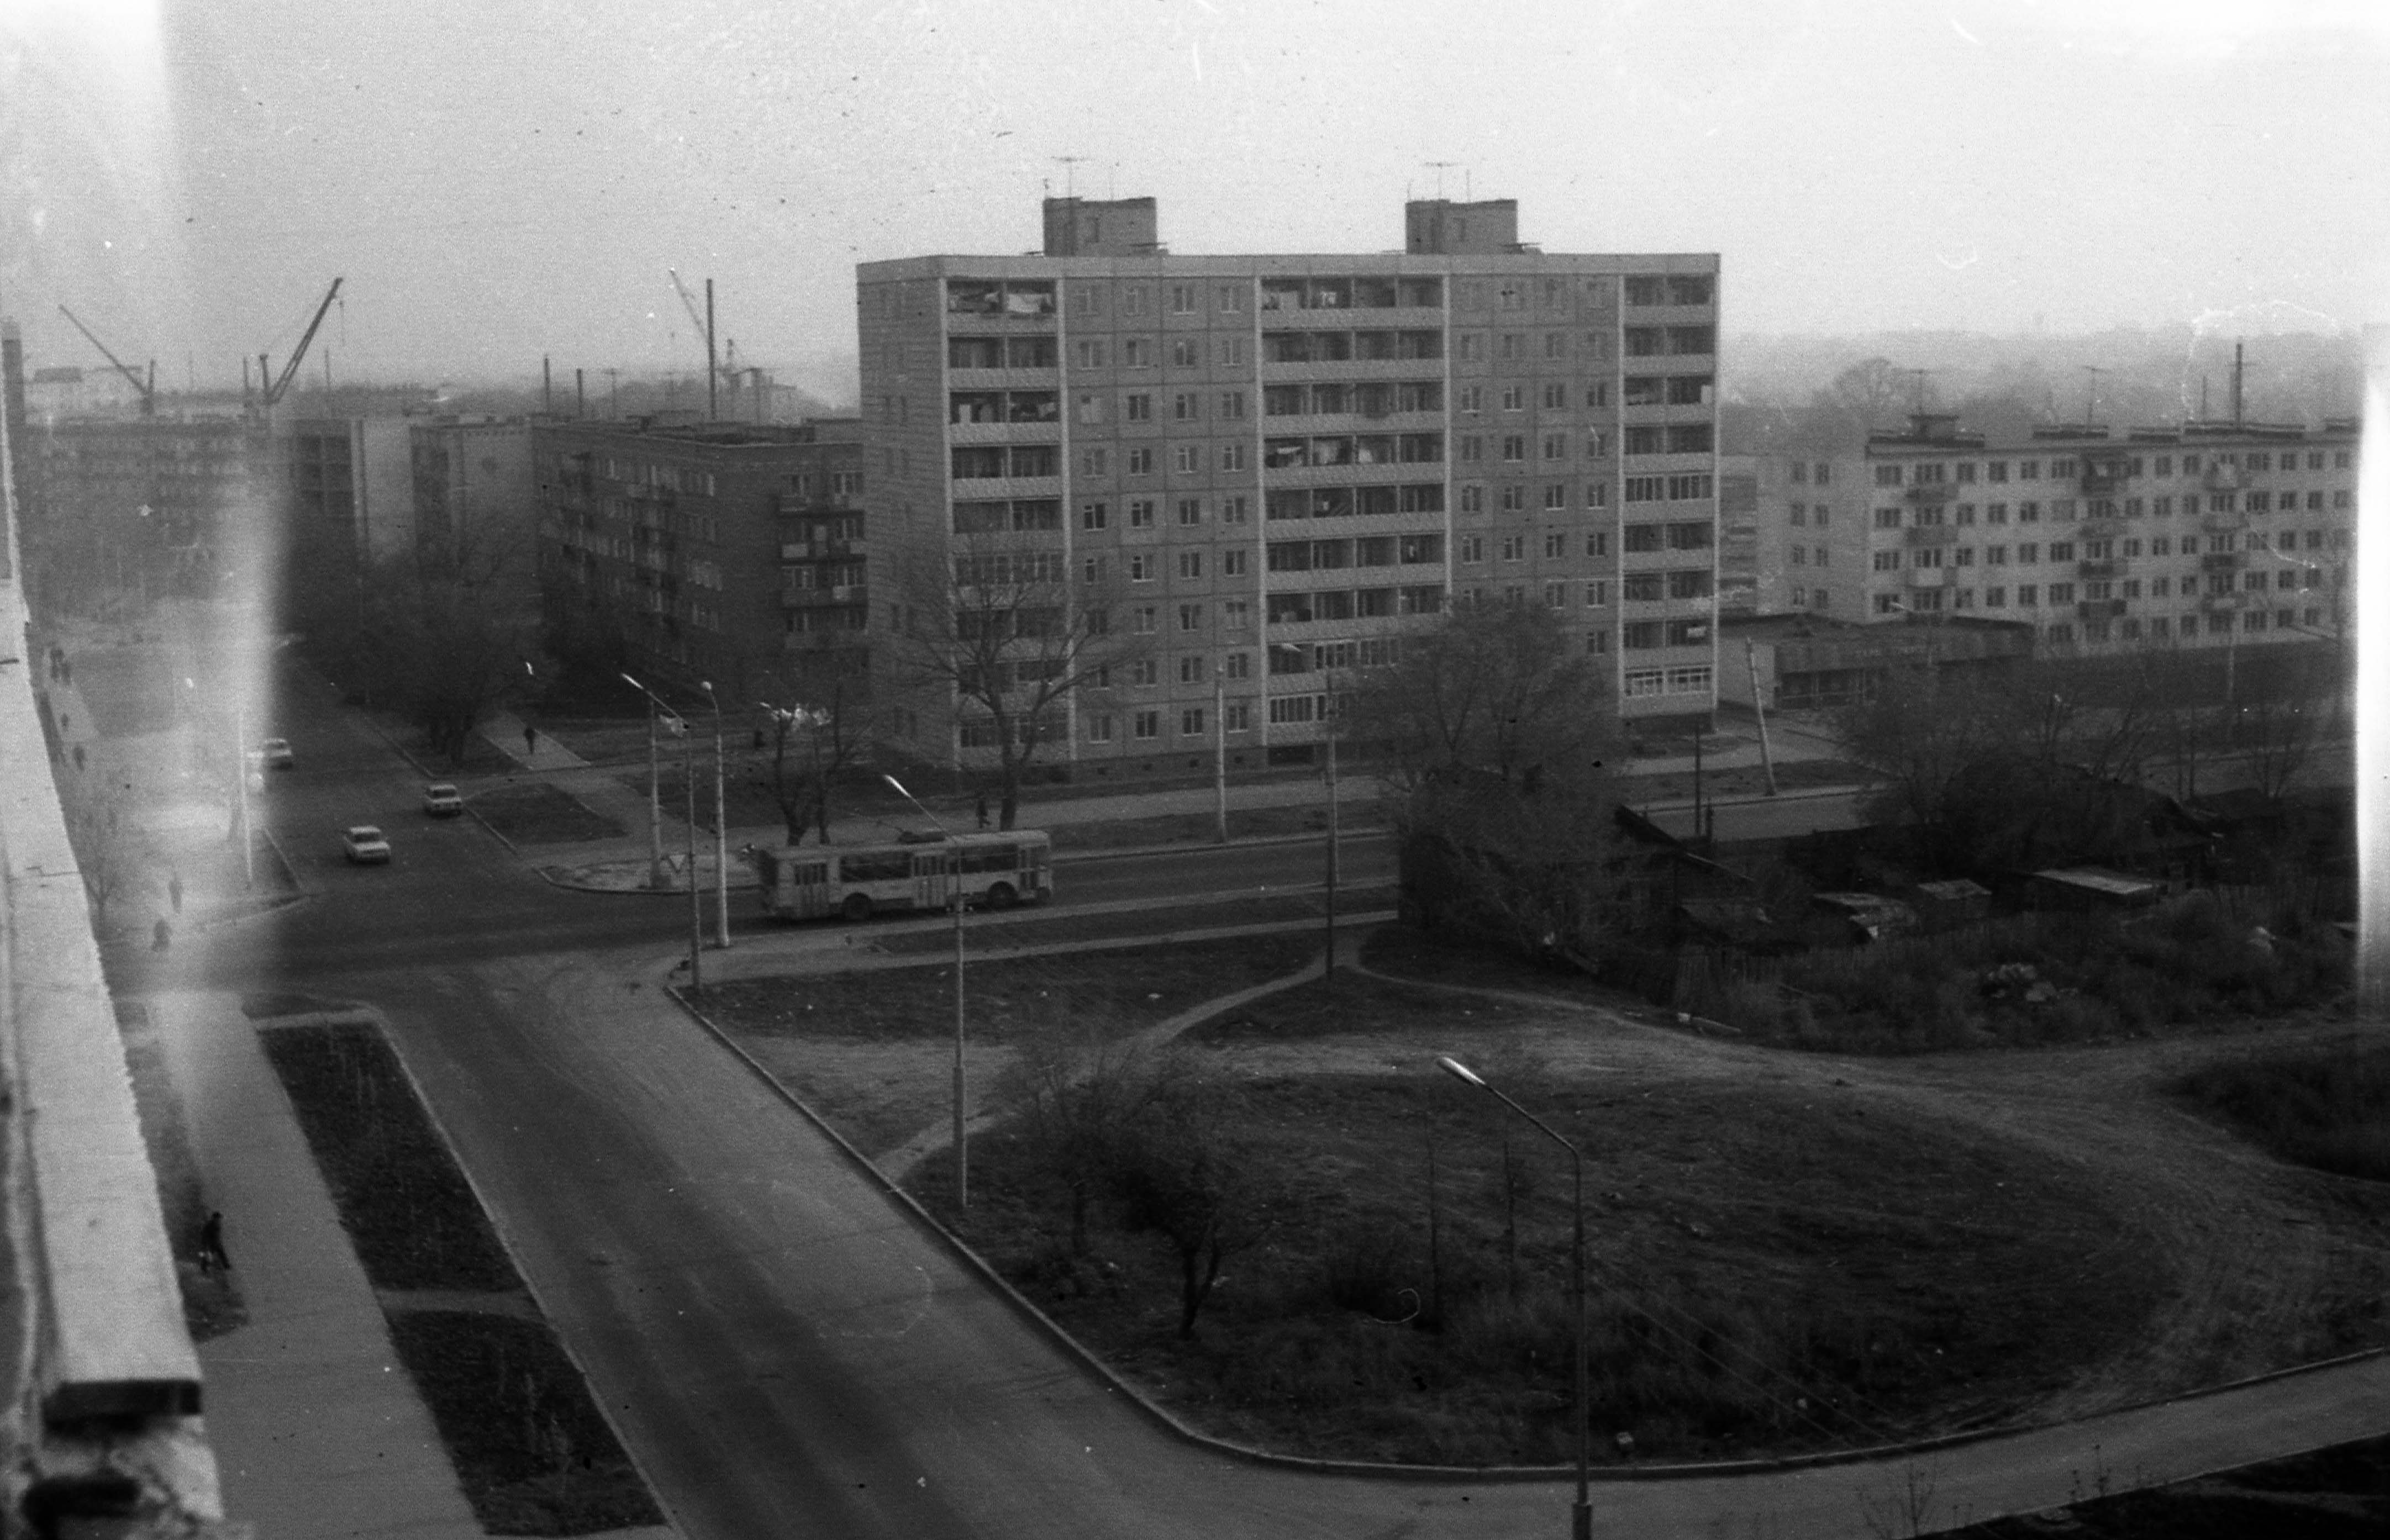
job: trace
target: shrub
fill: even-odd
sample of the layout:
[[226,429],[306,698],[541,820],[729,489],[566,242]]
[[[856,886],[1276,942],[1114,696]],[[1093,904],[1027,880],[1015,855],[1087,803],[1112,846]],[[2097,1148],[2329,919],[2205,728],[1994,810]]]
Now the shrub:
[[2184,1077],[2174,1089],[2191,1102],[2221,1116],[2280,1157],[2331,1172],[2377,1180],[2390,1180],[2390,1050],[2378,1049],[2335,1057],[2281,1056],[2212,1066]]

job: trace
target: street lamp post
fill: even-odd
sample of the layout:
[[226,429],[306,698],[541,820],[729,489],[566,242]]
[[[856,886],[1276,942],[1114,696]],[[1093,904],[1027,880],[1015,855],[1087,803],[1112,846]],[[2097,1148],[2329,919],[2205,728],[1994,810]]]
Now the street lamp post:
[[1574,1371],[1576,1431],[1576,1485],[1572,1529],[1573,1540],[1590,1540],[1589,1461],[1590,1444],[1588,1371],[1587,1333],[1583,1157],[1577,1146],[1458,1060],[1446,1055],[1436,1059],[1437,1067],[1469,1085],[1490,1094],[1567,1150],[1573,1162],[1574,1212],[1573,1277],[1574,1328]]
[[688,968],[690,994],[702,994],[701,965],[702,896],[697,862],[693,750],[689,725],[638,681],[625,673],[619,675],[648,698],[649,704],[651,845],[651,887],[661,887],[661,841],[657,776],[656,728],[660,713],[669,718],[670,729],[683,738],[687,870],[690,900]]
[[659,704],[652,693],[626,672],[619,676],[648,699],[649,706],[648,735],[648,752],[649,774],[650,869],[648,886],[652,890],[662,887],[662,871],[657,729],[657,712]]
[[1329,821],[1326,874],[1326,954],[1323,976],[1330,980],[1334,978],[1341,832],[1338,785],[1337,738],[1332,715],[1335,699],[1335,679],[1331,672],[1323,703],[1323,729],[1327,745],[1326,773]]
[[714,718],[714,802],[717,855],[716,891],[717,948],[727,950],[731,945],[728,918],[727,864],[723,723],[720,703],[710,682],[701,682],[701,687],[713,707]]
[[949,901],[952,916],[954,952],[954,1017],[952,1089],[952,1138],[955,1155],[956,1197],[958,1209],[968,1208],[968,1154],[966,1123],[966,1020],[964,907],[961,879],[961,850],[944,826],[892,775],[882,774],[881,779],[915,807],[943,837],[949,854]]
[[1224,844],[1228,841],[1228,810],[1227,789],[1227,757],[1225,703],[1225,664],[1214,661],[1214,725],[1215,744],[1215,785],[1216,842]]

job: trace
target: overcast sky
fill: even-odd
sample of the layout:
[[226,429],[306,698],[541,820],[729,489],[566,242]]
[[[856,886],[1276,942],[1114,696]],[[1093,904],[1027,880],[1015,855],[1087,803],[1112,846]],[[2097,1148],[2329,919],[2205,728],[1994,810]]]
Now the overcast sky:
[[977,3],[455,0],[0,0],[0,307],[21,321],[34,362],[100,362],[57,314],[63,301],[127,359],[158,357],[161,382],[237,383],[241,355],[285,357],[332,276],[346,280],[326,333],[339,379],[465,380],[559,371],[700,367],[703,352],[666,278],[716,279],[721,329],[746,361],[809,376],[853,355],[853,264],[909,254],[1030,250],[1046,191],[1159,198],[1163,237],[1179,253],[1382,250],[1398,246],[1406,196],[1515,197],[1523,237],[1555,251],[1720,251],[1727,329],[1795,333],[1930,327],[2006,332],[2191,322],[2229,332],[2348,327],[2390,317],[2390,4],[1908,0],[981,0]]

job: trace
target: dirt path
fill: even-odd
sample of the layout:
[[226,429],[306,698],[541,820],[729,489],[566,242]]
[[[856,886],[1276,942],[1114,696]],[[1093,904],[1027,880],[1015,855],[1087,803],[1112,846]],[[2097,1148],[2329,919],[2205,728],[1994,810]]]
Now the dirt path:
[[[2233,1033],[2051,1050],[1939,1054],[1895,1059],[1817,1055],[1754,1046],[1652,1025],[1617,1009],[1533,995],[1448,984],[1416,985],[1504,1001],[1543,1014],[1526,1035],[1531,1050],[1565,1074],[1717,1081],[1863,1096],[1920,1122],[1976,1131],[2053,1157],[2080,1173],[2118,1213],[2115,1249],[2152,1247],[2171,1279],[2171,1293],[2129,1348],[2095,1364],[2034,1410],[2035,1419],[2059,1419],[2163,1398],[2372,1346],[2383,1341],[2383,1301],[2390,1287],[2390,1196],[2376,1185],[2294,1167],[2170,1103],[2162,1086],[2194,1067],[2255,1052],[2325,1044],[2356,1035],[2345,1023],[2268,1024]],[[1305,1048],[1333,1055],[1337,1045],[1325,1040]]]

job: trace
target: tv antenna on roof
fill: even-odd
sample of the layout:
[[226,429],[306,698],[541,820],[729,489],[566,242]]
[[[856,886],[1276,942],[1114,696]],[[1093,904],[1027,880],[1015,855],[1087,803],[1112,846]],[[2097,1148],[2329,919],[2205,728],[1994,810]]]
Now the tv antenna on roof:
[[1091,158],[1076,155],[1062,155],[1050,158],[1065,166],[1066,198],[1074,197],[1074,166]]
[[1424,163],[1436,171],[1436,199],[1440,201],[1445,199],[1444,173],[1446,170],[1458,166],[1460,162],[1446,160],[1431,160]]
[[2084,420],[2085,425],[2088,426],[2098,421],[2097,405],[2097,388],[2099,376],[2111,371],[2105,367],[2094,366],[2081,366],[2088,378],[2087,388],[2087,409]]

